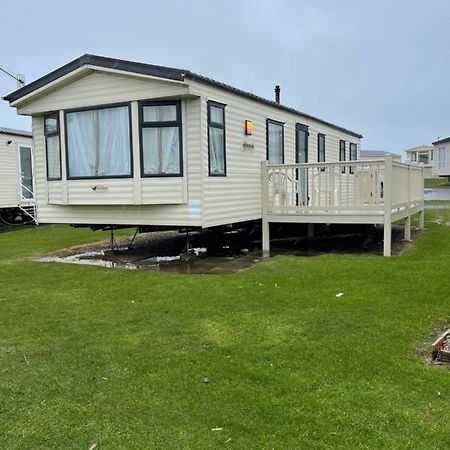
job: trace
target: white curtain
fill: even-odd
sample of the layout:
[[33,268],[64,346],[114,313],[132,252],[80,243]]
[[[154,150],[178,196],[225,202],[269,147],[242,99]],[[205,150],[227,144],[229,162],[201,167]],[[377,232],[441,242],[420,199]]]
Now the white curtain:
[[224,148],[224,131],[222,128],[210,127],[209,132],[210,132],[209,149],[209,156],[210,174],[225,174]]
[[47,177],[50,179],[54,179],[59,178],[61,174],[60,167],[61,164],[60,159],[60,154],[59,135],[47,137],[46,143],[47,149],[47,166],[48,170]]
[[153,106],[144,106],[143,111],[143,118],[144,122],[154,122],[177,121],[177,105],[155,105]]
[[175,174],[180,174],[180,152],[179,131],[179,127],[148,127],[142,129],[143,157],[144,169],[144,173],[148,175]]
[[283,164],[283,126],[278,124],[268,123],[268,160],[270,164]]
[[173,104],[171,105],[154,105],[144,106],[143,111],[143,123],[153,123],[155,126],[142,128],[143,159],[144,174],[151,175],[179,174],[181,172],[180,163],[180,151],[179,126],[157,126],[165,122],[177,122],[177,106]]
[[99,110],[99,132],[100,130],[99,149],[98,176],[119,175],[131,175],[130,150],[130,141],[129,118],[128,107],[121,107],[119,108],[111,108]]
[[97,110],[74,112],[66,114],[67,126],[68,160],[69,176],[76,177],[117,176],[131,174],[130,141],[130,136],[128,106],[113,108],[108,108]]

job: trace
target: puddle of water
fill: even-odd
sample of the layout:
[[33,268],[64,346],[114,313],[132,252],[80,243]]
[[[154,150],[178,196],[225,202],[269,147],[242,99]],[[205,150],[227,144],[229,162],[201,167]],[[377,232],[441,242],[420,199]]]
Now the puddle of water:
[[187,255],[165,256],[159,256],[129,261],[120,259],[125,257],[123,252],[115,259],[109,259],[109,255],[105,255],[105,250],[97,250],[62,256],[55,255],[38,257],[32,260],[42,262],[56,262],[69,264],[88,265],[120,269],[161,271],[184,274],[205,273],[231,273],[246,269],[257,263],[262,261],[262,257],[257,258],[254,254],[239,255],[234,257],[206,256],[207,249],[202,247],[192,249],[192,253]]

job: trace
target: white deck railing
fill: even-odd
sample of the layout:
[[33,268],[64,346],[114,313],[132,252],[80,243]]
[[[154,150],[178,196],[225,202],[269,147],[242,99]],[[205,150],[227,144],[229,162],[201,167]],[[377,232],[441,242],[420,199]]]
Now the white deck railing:
[[390,156],[385,159],[322,163],[268,165],[266,161],[262,163],[263,221],[282,221],[312,223],[381,223],[390,228],[391,222],[423,210],[423,172],[421,167],[393,161]]

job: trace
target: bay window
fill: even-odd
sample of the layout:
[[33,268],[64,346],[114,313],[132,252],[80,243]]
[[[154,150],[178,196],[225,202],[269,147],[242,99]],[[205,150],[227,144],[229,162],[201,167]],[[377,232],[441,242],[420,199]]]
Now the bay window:
[[178,101],[168,101],[152,102],[140,102],[139,106],[140,126],[141,152],[141,172],[143,177],[182,176],[182,143],[181,120],[181,103]]
[[44,115],[44,131],[46,146],[46,155],[47,177],[48,181],[55,180],[61,180],[61,165],[60,142],[59,112]]
[[87,109],[65,112],[67,144],[67,171],[69,179],[128,177],[132,176],[130,120],[130,109],[128,105],[108,106],[92,109]]

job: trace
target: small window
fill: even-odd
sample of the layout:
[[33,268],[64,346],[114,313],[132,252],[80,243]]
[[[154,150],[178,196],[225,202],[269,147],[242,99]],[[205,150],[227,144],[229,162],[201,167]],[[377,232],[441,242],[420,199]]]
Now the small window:
[[44,116],[44,130],[46,146],[46,156],[47,176],[47,180],[61,180],[61,165],[60,140],[59,113],[55,112]]
[[318,157],[317,161],[320,162],[325,162],[326,155],[325,150],[325,135],[321,133],[319,133],[318,136]]
[[181,103],[178,101],[170,102],[140,102],[141,164],[142,177],[182,176],[182,142],[181,119]]
[[[357,159],[357,144],[353,143],[350,143],[349,146],[349,157],[350,161],[356,161]],[[350,166],[350,168],[349,172],[353,174],[354,172],[354,166]]]
[[434,151],[432,150],[430,150],[430,161],[433,161],[434,157]]
[[296,163],[308,163],[308,126],[297,123],[296,126]]
[[225,136],[225,105],[210,101],[208,103],[208,153],[209,175],[212,176],[226,176],[226,143]]
[[111,106],[99,108],[66,112],[67,157],[68,161],[68,179],[128,177],[132,176],[130,122],[130,109],[128,104],[119,106]]
[[269,164],[284,164],[284,123],[274,121],[270,119],[267,119],[266,124],[266,142],[267,150],[266,157]]
[[417,154],[418,153],[414,152],[411,154],[411,160],[412,162],[416,162],[417,160]]
[[[340,140],[339,143],[339,161],[346,161],[346,144],[345,140]],[[346,167],[344,166],[342,166],[341,171],[343,173],[347,172],[346,171]]]
[[446,148],[444,147],[442,147],[438,149],[438,170],[442,170],[446,168]]

